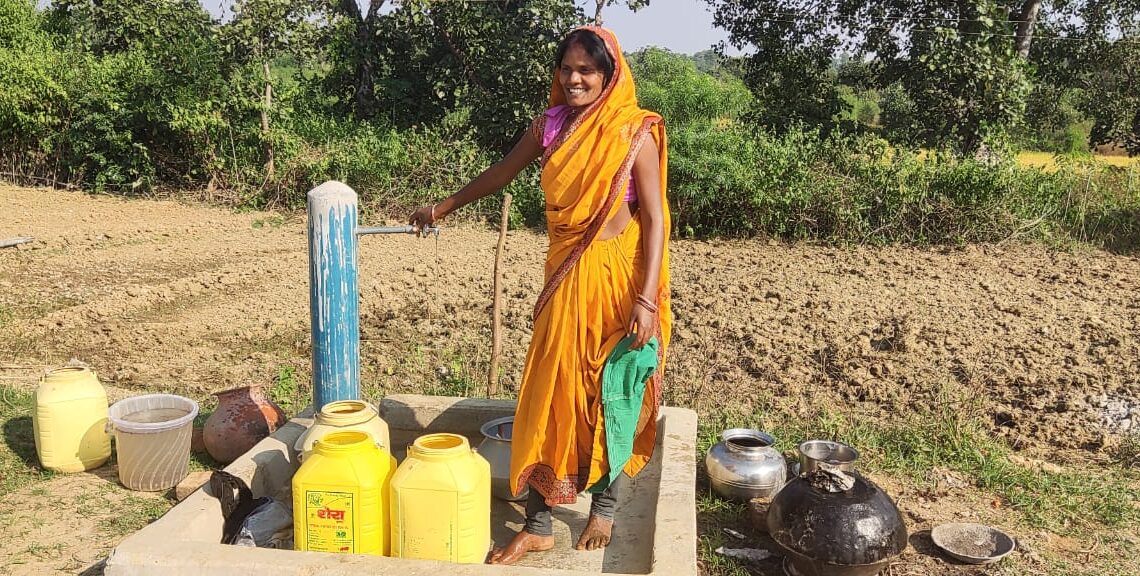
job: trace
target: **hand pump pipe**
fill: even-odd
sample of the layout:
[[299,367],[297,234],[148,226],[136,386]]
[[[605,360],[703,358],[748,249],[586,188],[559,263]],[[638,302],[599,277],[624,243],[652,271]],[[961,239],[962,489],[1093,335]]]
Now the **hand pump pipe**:
[[328,402],[360,399],[360,345],[357,235],[370,234],[424,233],[438,235],[438,228],[431,227],[420,230],[413,226],[361,227],[357,226],[358,206],[357,195],[353,189],[340,182],[328,181],[307,193],[309,258],[310,313],[311,317],[313,409],[318,411]]

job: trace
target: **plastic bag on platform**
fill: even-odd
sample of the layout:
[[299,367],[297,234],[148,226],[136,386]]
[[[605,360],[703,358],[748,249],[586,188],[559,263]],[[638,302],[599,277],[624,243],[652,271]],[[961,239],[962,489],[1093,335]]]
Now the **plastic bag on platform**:
[[283,549],[293,549],[293,524],[292,511],[275,499],[266,497],[259,500],[268,500],[257,507],[245,518],[240,527],[239,532],[234,542],[235,545],[244,546]]
[[210,492],[219,499],[224,520],[221,543],[243,546],[288,549],[293,548],[292,512],[290,507],[270,497],[253,498],[252,492],[241,478],[220,470],[212,473],[210,481]]

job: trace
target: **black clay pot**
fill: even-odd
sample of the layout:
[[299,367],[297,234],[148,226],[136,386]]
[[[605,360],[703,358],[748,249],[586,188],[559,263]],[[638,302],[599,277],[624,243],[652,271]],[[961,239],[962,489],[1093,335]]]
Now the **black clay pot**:
[[794,576],[873,576],[886,566],[892,558],[904,550],[907,543],[907,531],[900,512],[888,495],[872,482],[853,471],[854,485],[847,491],[829,492],[815,488],[804,475],[792,480],[775,496],[770,505],[767,520],[770,535],[786,553],[785,570]]

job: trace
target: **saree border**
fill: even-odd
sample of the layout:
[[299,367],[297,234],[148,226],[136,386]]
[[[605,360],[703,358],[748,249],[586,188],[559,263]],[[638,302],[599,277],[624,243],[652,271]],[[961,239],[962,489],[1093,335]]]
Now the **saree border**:
[[542,495],[546,504],[550,506],[576,503],[577,494],[586,490],[586,483],[589,473],[589,469],[579,470],[578,474],[570,474],[563,478],[559,478],[552,467],[546,464],[537,463],[526,466],[519,476],[519,487],[528,485]]

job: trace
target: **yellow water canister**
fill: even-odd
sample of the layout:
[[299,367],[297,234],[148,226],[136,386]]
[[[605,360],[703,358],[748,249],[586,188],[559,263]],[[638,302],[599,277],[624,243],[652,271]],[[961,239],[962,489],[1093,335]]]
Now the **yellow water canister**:
[[440,433],[422,436],[413,443],[391,482],[392,530],[392,557],[440,560],[461,563],[483,563],[491,543],[491,480],[489,463],[471,448],[466,437]]
[[294,446],[303,461],[309,454],[315,441],[328,434],[335,432],[354,430],[368,433],[381,448],[390,451],[389,428],[385,421],[380,418],[375,408],[370,404],[359,400],[343,400],[331,402],[322,407],[316,416],[313,425],[299,437]]
[[108,403],[106,393],[93,370],[83,367],[65,367],[52,370],[42,377],[34,396],[35,406],[33,417],[34,439],[38,457],[44,468],[60,472],[79,472],[99,467],[109,458],[111,451],[110,437],[106,430]]
[[390,483],[397,463],[387,450],[380,449],[367,433],[356,431],[330,433],[316,441],[312,452],[292,478],[295,549],[324,552],[389,555],[390,525],[388,499]]

